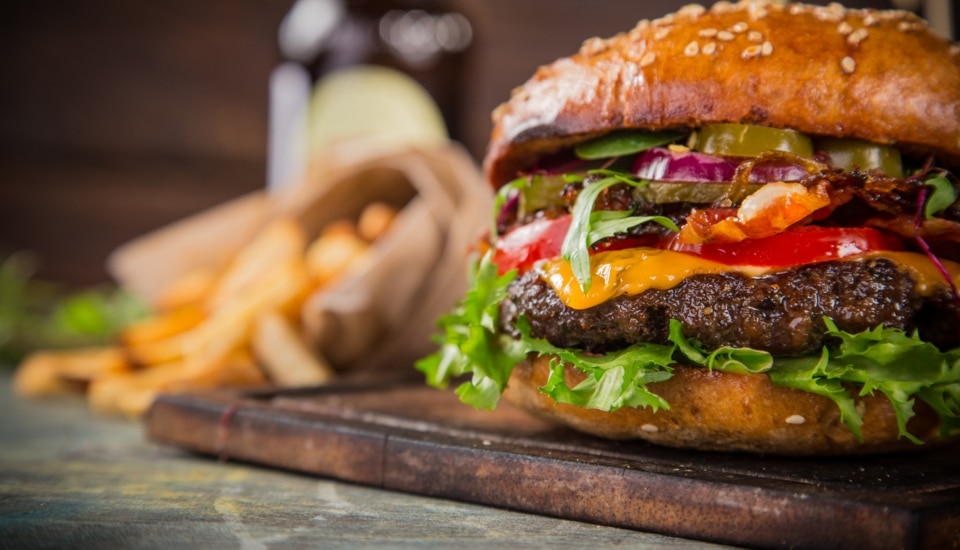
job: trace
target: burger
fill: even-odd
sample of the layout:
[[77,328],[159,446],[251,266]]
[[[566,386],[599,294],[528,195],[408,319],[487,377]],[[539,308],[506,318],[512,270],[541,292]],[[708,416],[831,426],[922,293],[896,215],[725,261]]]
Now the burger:
[[480,408],[494,408],[501,397],[535,414],[594,435],[694,449],[797,455],[860,454],[924,448],[960,433],[960,209],[956,171],[960,163],[960,48],[935,35],[923,20],[907,12],[745,1],[688,7],[608,39],[588,39],[576,54],[543,67],[494,111],[492,135],[483,168],[498,197],[466,299],[440,322],[439,351],[416,364],[433,386],[457,380],[460,400]]

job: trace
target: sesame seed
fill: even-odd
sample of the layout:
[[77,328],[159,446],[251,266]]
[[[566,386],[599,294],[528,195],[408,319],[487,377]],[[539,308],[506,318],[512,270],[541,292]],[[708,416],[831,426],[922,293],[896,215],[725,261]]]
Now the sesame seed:
[[654,34],[654,39],[658,41],[662,40],[668,36],[672,29],[671,27],[663,27],[656,30]]
[[752,42],[761,42],[763,39],[763,34],[757,31],[752,31],[747,34],[747,36],[748,40]]
[[863,24],[867,26],[876,26],[879,22],[879,18],[869,11],[863,18]]
[[838,23],[844,19],[844,12],[842,7],[838,9],[834,8],[836,4],[832,4],[827,7],[816,7],[813,11],[814,15],[818,20],[830,22],[836,22]]
[[732,41],[734,38],[734,34],[728,31],[721,31],[717,33],[717,38],[722,41]]
[[628,32],[629,39],[635,42],[641,40],[646,30],[650,27],[650,23],[648,19],[644,19],[639,21],[635,27]]
[[745,60],[751,59],[758,56],[762,54],[762,47],[759,45],[751,45],[742,51],[741,58]]
[[701,15],[707,10],[702,5],[696,4],[691,4],[683,7],[678,10],[678,15],[685,15],[695,19]]
[[848,22],[844,21],[839,24],[837,28],[837,32],[842,35],[846,36],[853,32],[853,28]]
[[646,52],[641,58],[639,62],[640,67],[646,67],[652,64],[656,59],[656,54],[653,52]]
[[960,56],[960,44],[955,44],[951,46],[949,50],[951,55],[955,57],[956,57]]
[[804,424],[806,420],[803,416],[796,414],[786,417],[785,422],[794,425],[799,425]]
[[716,36],[718,32],[716,28],[704,28],[706,29],[701,29],[698,33],[699,36],[703,38],[711,38]]
[[925,25],[919,22],[913,21],[902,21],[898,23],[897,27],[899,31],[903,32],[918,31],[924,29]]
[[846,56],[841,60],[840,64],[842,69],[845,74],[851,74],[855,71],[856,67],[856,63],[854,59],[850,56]]
[[581,47],[581,52],[585,55],[595,55],[601,53],[607,49],[608,45],[604,40],[598,37],[590,38],[584,41]]
[[773,47],[771,42],[767,41],[766,41],[762,44],[761,49],[761,53],[763,56],[767,56],[771,55],[773,51]]
[[696,56],[699,52],[699,45],[697,41],[692,41],[684,48],[684,54],[689,57]]
[[790,4],[788,9],[788,13],[792,15],[798,15],[805,12],[809,11],[809,6],[802,4]]
[[716,51],[716,42],[708,42],[703,46],[701,51],[706,55],[713,55]]
[[655,433],[659,431],[659,428],[655,425],[647,423],[642,425],[641,426],[641,430],[646,432]]
[[735,10],[735,6],[730,2],[726,0],[720,0],[713,5],[711,9],[714,13],[721,14],[729,13]]
[[868,31],[864,28],[860,28],[855,31],[848,36],[847,39],[848,44],[852,46],[858,46],[862,41],[868,37]]
[[744,32],[749,28],[747,22],[738,22],[729,29],[730,31],[738,34]]

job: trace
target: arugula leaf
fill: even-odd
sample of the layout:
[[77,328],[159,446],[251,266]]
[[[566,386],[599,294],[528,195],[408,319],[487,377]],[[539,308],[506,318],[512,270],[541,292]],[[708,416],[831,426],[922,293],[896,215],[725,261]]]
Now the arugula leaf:
[[575,147],[574,151],[579,158],[589,160],[622,156],[641,152],[651,148],[671,143],[683,138],[687,134],[675,133],[652,133],[628,130],[628,131],[613,132],[601,137],[581,144]]
[[589,254],[589,238],[591,215],[594,204],[602,191],[620,182],[617,178],[609,177],[589,184],[585,183],[574,204],[571,214],[571,224],[561,248],[561,256],[570,263],[573,274],[579,282],[584,292],[588,291],[591,285],[591,268]]
[[606,238],[612,237],[619,233],[623,233],[640,224],[652,222],[657,223],[675,232],[679,232],[679,228],[670,218],[663,216],[631,216],[629,212],[623,211],[598,211],[592,213],[589,233],[587,241],[589,247]]
[[939,213],[951,206],[958,199],[958,191],[945,175],[941,174],[927,178],[924,183],[925,185],[933,188],[933,192],[929,195],[924,206],[924,215],[926,219],[930,219]]
[[594,171],[609,175],[593,183],[586,183],[577,198],[571,212],[571,225],[561,247],[561,256],[570,263],[574,275],[584,292],[588,291],[592,284],[592,276],[589,250],[592,245],[603,239],[628,230],[637,225],[650,222],[658,223],[674,231],[680,231],[673,221],[663,216],[632,216],[629,212],[605,211],[593,211],[594,204],[601,193],[606,189],[618,183],[626,183],[634,187],[645,184],[616,172]]

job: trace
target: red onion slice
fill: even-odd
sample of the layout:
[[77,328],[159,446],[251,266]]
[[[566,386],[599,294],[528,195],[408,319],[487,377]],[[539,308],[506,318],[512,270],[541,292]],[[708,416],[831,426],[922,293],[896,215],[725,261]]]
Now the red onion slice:
[[665,148],[654,148],[648,150],[639,156],[633,165],[633,172],[639,178],[653,181],[705,183],[714,182],[731,182],[740,161],[717,157],[701,153],[691,152],[675,152]]
[[[633,166],[633,172],[639,178],[652,181],[702,183],[728,183],[734,181],[736,171],[743,159],[719,157],[697,152],[675,152],[665,148],[653,148],[639,155]],[[770,159],[769,161],[759,160],[750,171],[749,183],[763,183],[775,181],[798,181],[810,175],[804,167],[781,159]]]

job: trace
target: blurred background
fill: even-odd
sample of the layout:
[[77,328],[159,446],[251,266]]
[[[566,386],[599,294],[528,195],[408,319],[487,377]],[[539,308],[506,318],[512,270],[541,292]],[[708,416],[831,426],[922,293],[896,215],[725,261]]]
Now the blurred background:
[[[103,258],[116,246],[140,234],[265,185],[270,171],[271,87],[276,101],[277,68],[286,62],[314,80],[330,69],[359,62],[387,63],[414,76],[433,93],[452,136],[480,162],[490,129],[490,111],[542,64],[575,51],[584,39],[628,30],[641,18],[656,18],[687,3],[680,1],[577,0],[312,1],[295,25],[290,19],[295,0],[168,0],[164,2],[117,0],[6,0],[0,8],[0,256],[30,250],[36,259],[36,276],[78,287],[108,280]],[[928,15],[943,34],[957,27],[957,12],[950,0],[849,0],[846,5],[858,7],[905,7]],[[423,20],[400,19],[413,10],[432,15],[435,43],[422,43],[404,31],[422,26]]]

